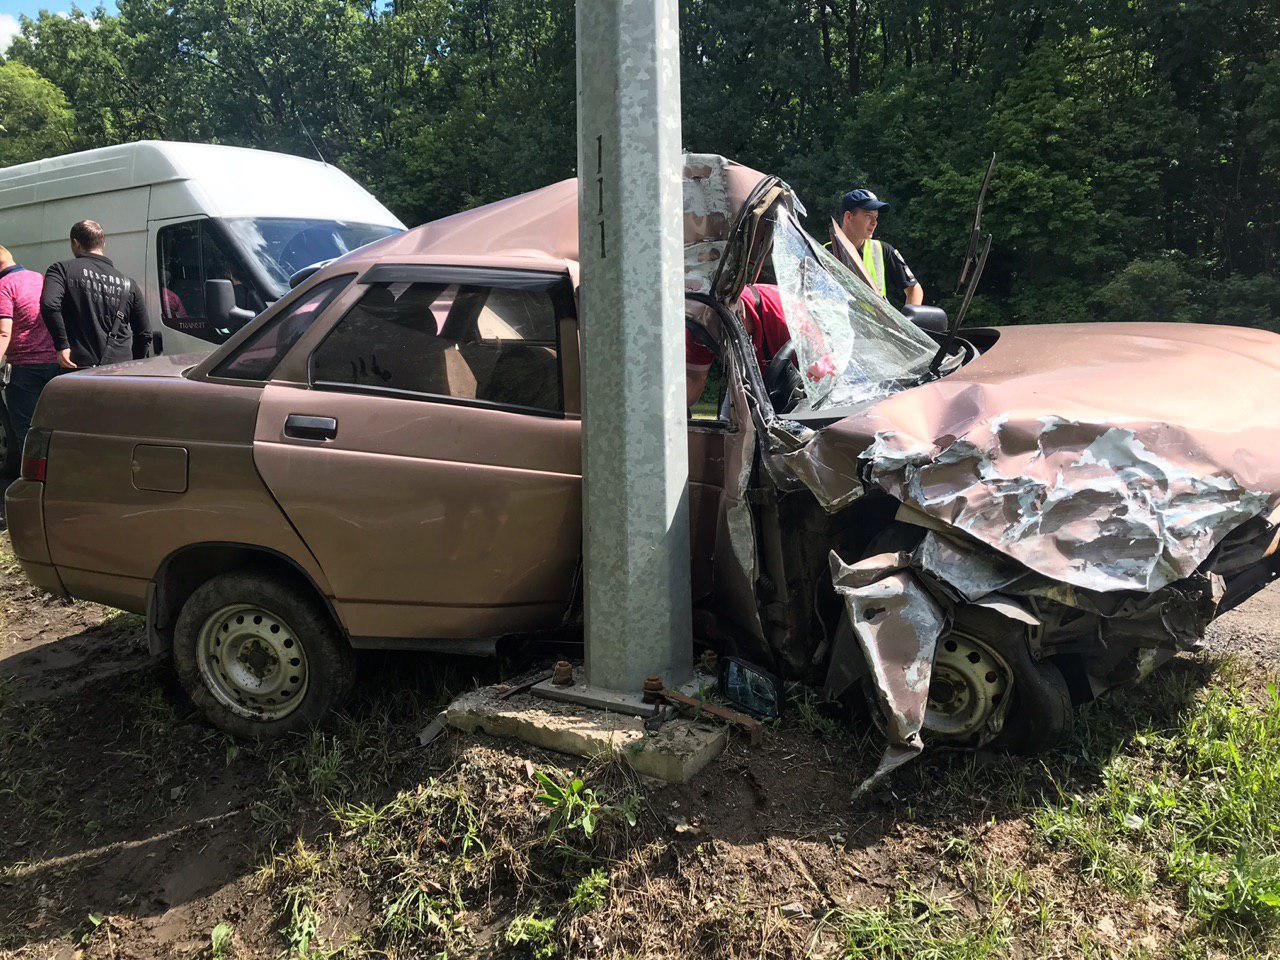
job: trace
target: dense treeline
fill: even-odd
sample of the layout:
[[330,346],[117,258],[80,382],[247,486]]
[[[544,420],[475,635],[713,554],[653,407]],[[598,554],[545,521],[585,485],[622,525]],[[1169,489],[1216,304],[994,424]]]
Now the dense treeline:
[[[1004,322],[1090,318],[1204,320],[1280,327],[1280,6],[1266,0],[1048,0],[681,0],[685,141],[690,149],[720,152],[789,179],[809,205],[811,229],[818,234],[842,189],[865,183],[894,202],[881,233],[904,250],[934,301],[950,292],[980,174],[991,151],[1000,155],[985,222],[997,239],[977,317]],[[575,159],[573,0],[122,0],[117,13],[28,19],[0,69],[0,165],[78,148],[142,138],[209,140],[311,154],[317,149],[362,180],[408,222],[419,222],[571,175]]]

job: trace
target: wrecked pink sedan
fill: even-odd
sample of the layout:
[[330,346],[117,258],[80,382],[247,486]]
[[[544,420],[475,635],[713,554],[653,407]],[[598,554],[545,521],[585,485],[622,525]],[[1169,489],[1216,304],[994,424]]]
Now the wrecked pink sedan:
[[[897,312],[800,227],[797,201],[785,183],[711,155],[686,157],[685,210],[687,324],[717,359],[688,425],[696,639],[736,664],[821,689],[830,700],[870,697],[890,742],[881,773],[933,742],[1037,750],[1065,729],[1074,705],[1146,674],[1174,652],[1196,646],[1209,620],[1275,579],[1280,429],[1270,398],[1280,384],[1280,336],[1224,327],[1113,324],[956,330],[934,311]],[[205,360],[152,360],[58,378],[40,401],[19,480],[5,498],[16,552],[33,581],[51,590],[146,613],[153,649],[171,654],[187,691],[215,724],[259,737],[296,729],[331,707],[349,688],[353,647],[489,653],[499,641],[573,627],[580,617],[578,330],[576,185],[569,181],[409,231],[326,265]],[[792,342],[762,370],[737,310],[744,286],[760,279],[777,284]]]

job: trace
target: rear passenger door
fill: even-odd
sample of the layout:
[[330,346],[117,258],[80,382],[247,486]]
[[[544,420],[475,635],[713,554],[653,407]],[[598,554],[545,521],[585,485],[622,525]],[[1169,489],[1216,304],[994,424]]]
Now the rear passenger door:
[[255,462],[268,485],[313,552],[332,585],[335,604],[351,635],[364,638],[479,637],[555,626],[570,604],[581,541],[579,421],[565,411],[559,330],[572,327],[573,299],[567,275],[537,272],[386,265],[363,275],[359,297],[309,352],[306,383],[271,382],[263,392],[255,443]]

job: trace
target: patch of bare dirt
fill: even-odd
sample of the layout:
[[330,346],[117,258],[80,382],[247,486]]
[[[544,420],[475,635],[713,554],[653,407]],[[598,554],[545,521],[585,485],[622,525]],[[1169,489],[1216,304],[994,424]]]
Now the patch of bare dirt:
[[1248,666],[1269,674],[1280,673],[1280,585],[1275,585],[1257,594],[1239,607],[1223,615],[1211,624],[1206,637],[1208,649],[1216,653],[1230,655]]

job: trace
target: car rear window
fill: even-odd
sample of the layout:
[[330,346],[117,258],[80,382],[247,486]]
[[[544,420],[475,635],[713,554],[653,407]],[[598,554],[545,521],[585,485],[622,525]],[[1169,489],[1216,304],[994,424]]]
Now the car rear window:
[[348,284],[354,275],[349,274],[331,278],[318,284],[271,318],[251,334],[238,348],[213,371],[213,376],[252,381],[266,381],[282,358],[332,301]]

